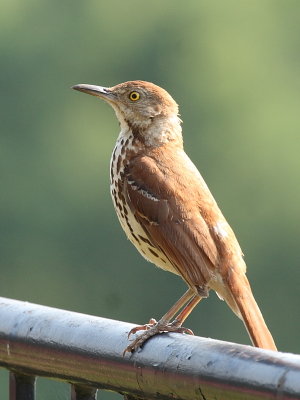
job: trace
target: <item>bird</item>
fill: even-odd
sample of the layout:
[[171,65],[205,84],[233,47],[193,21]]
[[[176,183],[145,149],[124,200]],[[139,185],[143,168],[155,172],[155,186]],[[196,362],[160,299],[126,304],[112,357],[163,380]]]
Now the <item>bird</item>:
[[143,257],[160,268],[180,276],[187,284],[188,289],[172,307],[157,321],[153,318],[146,324],[135,327],[128,333],[138,336],[125,348],[124,353],[133,352],[142,346],[150,337],[166,332],[193,333],[190,329],[183,327],[183,323],[200,301],[208,296],[211,289],[215,291],[220,299],[224,300],[235,314],[243,321],[253,345],[259,348],[277,351],[276,346],[253,295],[246,273],[246,266],[240,246],[233,231],[227,222],[199,171],[184,151],[180,116],[177,103],[166,90],[150,82],[136,80],[122,83],[109,87],[86,84],[77,84],[71,88],[98,97],[110,105],[114,110],[120,126],[120,132],[113,151],[110,164],[110,189],[114,207],[121,225],[126,235]]

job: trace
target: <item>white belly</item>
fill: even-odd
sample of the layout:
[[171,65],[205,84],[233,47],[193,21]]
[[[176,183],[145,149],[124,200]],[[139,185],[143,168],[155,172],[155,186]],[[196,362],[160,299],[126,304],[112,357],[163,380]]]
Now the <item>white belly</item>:
[[[117,141],[111,160],[110,169],[111,173],[110,178],[110,187],[112,199],[118,218],[122,227],[125,232],[127,237],[134,245],[144,258],[161,268],[177,274],[177,272],[163,253],[152,244],[144,230],[138,221],[125,200],[123,192],[123,178],[124,168],[122,149],[126,139],[120,135]],[[128,142],[127,147],[131,145]]]

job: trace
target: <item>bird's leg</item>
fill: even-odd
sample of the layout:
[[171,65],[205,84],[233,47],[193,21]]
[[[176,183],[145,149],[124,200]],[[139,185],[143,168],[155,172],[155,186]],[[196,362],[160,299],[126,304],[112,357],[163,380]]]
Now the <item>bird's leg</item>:
[[[201,301],[202,297],[198,296],[199,295],[194,295],[184,308],[176,317],[172,322],[171,325],[177,327],[182,327],[182,324],[191,313],[198,303]],[[185,328],[181,328],[185,330],[184,334],[185,333],[188,333],[193,335],[193,332],[189,329]]]
[[[162,325],[165,324],[169,323],[170,321],[179,310],[194,296],[194,292],[192,289],[188,289],[184,294],[168,311],[159,321]],[[129,334],[128,332],[128,337],[132,334],[133,334],[141,330],[148,330],[152,327],[158,324],[158,322],[153,318],[151,318],[148,324],[143,324],[145,325],[138,326],[130,330]]]
[[[196,295],[193,289],[189,289],[170,309],[158,322],[154,319],[150,319],[149,323],[144,325],[140,326],[134,328],[129,332],[128,337],[132,334],[137,332],[140,330],[146,331],[137,338],[125,349],[123,355],[127,352],[132,352],[143,345],[144,342],[154,335],[166,332],[176,332],[194,334],[191,330],[181,326],[184,321],[192,311],[194,307],[198,304],[201,299],[198,295]],[[183,306],[184,308],[178,315],[173,322],[170,322],[174,316]]]

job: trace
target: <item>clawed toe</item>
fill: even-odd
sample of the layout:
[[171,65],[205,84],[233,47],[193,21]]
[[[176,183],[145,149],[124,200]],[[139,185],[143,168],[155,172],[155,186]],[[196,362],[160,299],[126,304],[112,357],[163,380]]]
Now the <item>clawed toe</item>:
[[193,331],[191,329],[187,328],[181,326],[180,322],[175,319],[174,321],[169,324],[171,326],[175,328],[175,330],[169,329],[168,331],[178,332],[179,333],[183,333],[187,334],[194,335]]
[[147,331],[148,330],[157,324],[157,321],[153,318],[151,318],[148,323],[143,325],[137,326],[131,329],[128,334],[128,338],[133,334],[141,330]]
[[170,331],[180,333],[188,334],[194,336],[194,334],[192,330],[188,328],[183,327],[179,327],[174,330],[175,331],[170,330]]
[[123,357],[127,352],[134,352],[139,348],[150,338],[155,335],[167,332],[174,332],[187,334],[194,335],[193,331],[187,328],[180,326],[180,323],[175,319],[172,323],[167,323],[160,321],[157,322],[155,319],[150,319],[149,323],[144,325],[138,326],[130,330],[128,337],[133,334],[141,330],[145,331],[137,337],[131,344],[126,347],[123,353]]

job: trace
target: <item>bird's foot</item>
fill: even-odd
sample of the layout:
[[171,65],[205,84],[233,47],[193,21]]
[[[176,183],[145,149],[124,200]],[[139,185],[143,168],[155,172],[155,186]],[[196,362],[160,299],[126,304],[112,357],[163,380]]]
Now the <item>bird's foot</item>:
[[132,343],[125,348],[123,355],[127,352],[133,352],[142,346],[147,340],[153,336],[167,332],[172,332],[183,333],[193,335],[195,334],[189,329],[181,326],[180,321],[176,320],[167,323],[167,322],[161,320],[157,322],[155,319],[151,318],[148,324],[141,325],[134,328],[129,331],[128,337],[133,334],[141,330],[145,331],[137,337]]

